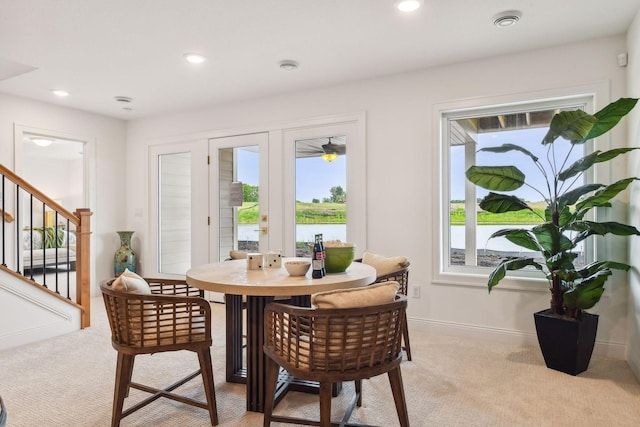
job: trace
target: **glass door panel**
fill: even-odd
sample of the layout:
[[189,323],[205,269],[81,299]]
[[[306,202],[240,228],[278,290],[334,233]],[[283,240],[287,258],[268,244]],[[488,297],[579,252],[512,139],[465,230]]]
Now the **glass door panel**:
[[322,233],[324,242],[339,240],[343,242],[347,241],[347,193],[346,176],[347,166],[346,135],[337,135],[336,136],[297,140],[295,142],[295,230],[296,256],[310,257],[310,246],[315,234]]
[[256,134],[210,139],[210,151],[213,155],[212,163],[215,167],[211,185],[212,193],[211,262],[217,262],[230,258],[233,251],[252,252],[262,252],[267,250],[268,224],[266,220],[266,185],[261,185],[261,182],[266,182],[266,158],[268,133]]
[[259,146],[245,146],[244,147],[222,148],[218,149],[218,160],[219,210],[218,215],[219,253],[221,260],[229,257],[231,251],[258,252],[260,239],[259,218]]

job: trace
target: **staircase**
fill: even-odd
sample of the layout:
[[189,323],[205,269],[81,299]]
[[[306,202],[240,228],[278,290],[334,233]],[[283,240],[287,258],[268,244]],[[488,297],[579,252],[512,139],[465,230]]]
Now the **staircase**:
[[90,326],[90,218],[92,214],[89,209],[80,209],[70,212],[0,163],[0,351],[28,343],[67,333]]

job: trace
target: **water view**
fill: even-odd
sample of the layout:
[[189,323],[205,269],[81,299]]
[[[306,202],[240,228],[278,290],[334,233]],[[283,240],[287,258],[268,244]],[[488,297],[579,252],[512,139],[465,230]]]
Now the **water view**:
[[[298,224],[296,227],[296,241],[301,242],[314,242],[314,234],[323,234],[324,241],[337,240],[346,241],[346,224]],[[259,237],[259,232],[257,224],[238,224],[238,240],[243,241],[257,241]]]

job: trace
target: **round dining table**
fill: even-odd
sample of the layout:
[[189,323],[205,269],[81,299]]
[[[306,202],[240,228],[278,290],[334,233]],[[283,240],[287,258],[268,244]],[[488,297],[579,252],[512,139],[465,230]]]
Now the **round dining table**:
[[[312,278],[310,269],[305,276],[290,276],[284,266],[287,261],[310,260],[307,258],[283,258],[282,267],[250,270],[246,259],[232,260],[198,266],[187,271],[186,280],[189,285],[205,290],[224,293],[226,308],[226,381],[231,382],[247,383],[247,411],[264,412],[265,379],[266,371],[265,367],[266,357],[263,352],[264,336],[264,307],[275,299],[285,298],[295,305],[308,305],[310,300],[309,296],[318,292],[366,286],[374,282],[376,278],[376,270],[369,265],[357,262],[352,263],[343,273],[328,274],[321,278]],[[306,391],[308,384],[300,384],[288,377],[276,390],[276,403],[280,400],[288,390],[299,390]],[[245,303],[242,298],[246,296],[246,369],[243,365],[243,307]]]

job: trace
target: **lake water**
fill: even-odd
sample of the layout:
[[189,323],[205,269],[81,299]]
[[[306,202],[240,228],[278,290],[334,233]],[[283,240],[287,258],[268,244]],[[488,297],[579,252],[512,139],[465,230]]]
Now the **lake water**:
[[[301,224],[296,226],[297,237],[297,241],[313,242],[315,234],[323,234],[323,241],[337,240],[346,241],[346,224]],[[259,236],[259,231],[256,224],[240,224],[238,227],[238,240],[242,240],[257,241]]]
[[[297,236],[297,241],[313,242],[315,234],[322,233],[324,241],[337,240],[346,241],[346,225],[342,224],[301,224],[296,226]],[[477,249],[497,251],[520,252],[525,250],[503,238],[488,239],[492,234],[499,230],[507,228],[526,228],[526,226],[488,226],[484,225],[477,227],[477,238],[476,243]],[[240,224],[238,227],[238,240],[258,241],[259,231],[256,224]],[[450,236],[451,248],[461,249],[465,249],[465,226],[451,226],[451,232]],[[581,244],[577,250],[582,251]]]
[[[486,250],[506,252],[522,252],[527,250],[519,246],[512,243],[503,237],[489,238],[492,234],[500,230],[512,228],[517,229],[523,228],[531,230],[532,226],[519,225],[509,226],[502,225],[494,226],[483,225],[477,227],[476,248],[482,250]],[[465,249],[465,227],[461,225],[459,226],[451,226],[450,241],[450,248],[461,249]],[[582,244],[579,244],[576,249],[580,253],[583,249]]]

